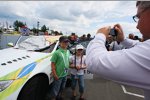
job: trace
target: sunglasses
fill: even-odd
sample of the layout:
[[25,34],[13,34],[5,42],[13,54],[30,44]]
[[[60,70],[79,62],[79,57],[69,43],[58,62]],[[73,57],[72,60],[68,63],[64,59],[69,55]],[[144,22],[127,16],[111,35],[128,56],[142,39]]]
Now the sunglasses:
[[78,51],[82,51],[84,49],[78,49]]

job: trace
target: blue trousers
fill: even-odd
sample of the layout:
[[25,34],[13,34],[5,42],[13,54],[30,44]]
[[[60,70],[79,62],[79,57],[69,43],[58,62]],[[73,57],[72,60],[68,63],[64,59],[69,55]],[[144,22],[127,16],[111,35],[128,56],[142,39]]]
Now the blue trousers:
[[[75,90],[77,82],[78,81],[79,88],[79,92],[82,93],[84,93],[84,76],[82,75],[75,75],[71,74],[72,85],[71,86],[72,90]],[[76,78],[77,78],[77,79],[76,80]]]
[[65,87],[67,79],[66,75],[65,77],[62,77],[57,80],[55,80],[53,81],[51,90],[50,94],[51,98],[55,98],[61,93],[62,93]]

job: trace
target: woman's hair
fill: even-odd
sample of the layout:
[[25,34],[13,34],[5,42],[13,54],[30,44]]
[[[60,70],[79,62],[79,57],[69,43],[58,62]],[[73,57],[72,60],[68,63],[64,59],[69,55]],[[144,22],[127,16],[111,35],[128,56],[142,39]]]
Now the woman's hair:
[[137,1],[136,3],[136,7],[140,7],[144,9],[146,8],[150,8],[150,1]]

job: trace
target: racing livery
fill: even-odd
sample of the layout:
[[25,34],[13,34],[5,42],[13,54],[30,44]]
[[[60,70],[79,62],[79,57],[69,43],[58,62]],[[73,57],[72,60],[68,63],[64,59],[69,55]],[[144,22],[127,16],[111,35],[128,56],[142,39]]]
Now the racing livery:
[[[0,51],[0,58],[1,56],[0,63],[0,100],[40,100],[44,99],[48,86],[53,80],[52,80],[50,74],[51,76],[50,58],[52,54],[56,49],[58,45],[58,41],[54,42],[59,39],[60,36],[33,36],[20,43],[18,41],[17,43],[14,47],[1,50]],[[40,43],[41,39],[45,43]],[[40,38],[40,40],[37,39]]]

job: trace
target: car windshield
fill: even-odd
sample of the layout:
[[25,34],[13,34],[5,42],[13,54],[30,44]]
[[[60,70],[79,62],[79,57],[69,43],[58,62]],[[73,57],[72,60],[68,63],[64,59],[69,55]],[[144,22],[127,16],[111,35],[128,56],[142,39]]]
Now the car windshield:
[[50,45],[54,43],[57,39],[53,39],[56,37],[48,36],[29,36],[28,38],[21,42],[19,42],[21,39],[18,41],[15,47],[15,48],[19,49],[30,50],[35,50],[35,51],[43,49],[50,46]]

